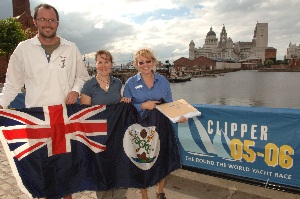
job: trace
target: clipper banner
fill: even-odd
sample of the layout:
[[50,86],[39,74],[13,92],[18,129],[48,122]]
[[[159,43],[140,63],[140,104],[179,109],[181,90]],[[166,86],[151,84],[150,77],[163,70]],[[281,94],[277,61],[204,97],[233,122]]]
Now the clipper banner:
[[178,124],[177,134],[182,164],[188,166],[205,169],[228,174],[264,181],[267,183],[271,182],[296,187],[300,187],[300,118],[300,110],[296,109],[263,108],[253,107],[240,107],[209,105],[196,105],[195,107],[201,112],[201,116],[189,120],[188,123]]
[[25,109],[9,110],[0,110],[0,123],[1,127],[0,138],[14,175],[21,190],[29,196],[34,197],[60,198],[69,194],[87,190],[105,190],[130,187],[145,188],[154,185],[173,171],[180,168],[179,153],[173,127],[168,118],[156,110],[148,111],[147,118],[141,119],[133,105],[122,103],[107,106],[101,105],[96,106],[72,105],[59,105]]

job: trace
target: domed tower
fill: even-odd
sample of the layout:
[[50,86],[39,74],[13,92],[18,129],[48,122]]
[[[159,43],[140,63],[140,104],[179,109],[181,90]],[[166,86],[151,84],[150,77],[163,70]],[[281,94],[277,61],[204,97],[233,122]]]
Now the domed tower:
[[195,44],[192,39],[189,45],[189,59],[193,60],[194,58],[195,60]]
[[30,3],[29,0],[12,0],[13,8],[13,17],[19,16],[21,15],[25,12],[27,12],[30,16],[31,14],[30,7]]
[[216,34],[212,29],[212,28],[211,26],[209,33],[208,31],[207,36],[216,36]]
[[203,46],[204,49],[213,49],[217,47],[218,39],[216,38],[216,34],[212,29],[212,27],[211,27],[209,32],[208,32],[205,40],[205,44]]

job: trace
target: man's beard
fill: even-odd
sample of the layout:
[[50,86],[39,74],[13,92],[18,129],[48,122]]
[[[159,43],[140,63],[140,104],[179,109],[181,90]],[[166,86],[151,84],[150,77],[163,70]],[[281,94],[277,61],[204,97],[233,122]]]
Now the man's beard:
[[56,32],[52,32],[51,34],[46,34],[42,31],[39,32],[40,36],[42,36],[44,38],[51,39],[55,37],[56,37]]

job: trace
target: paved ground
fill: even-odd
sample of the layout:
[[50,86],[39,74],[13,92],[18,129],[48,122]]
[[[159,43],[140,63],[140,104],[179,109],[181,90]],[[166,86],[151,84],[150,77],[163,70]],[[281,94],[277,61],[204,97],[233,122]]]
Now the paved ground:
[[[283,192],[237,182],[201,174],[181,169],[176,171],[167,177],[165,192],[168,199],[269,199],[300,199],[300,195]],[[0,142],[0,199],[28,199],[29,197],[21,192],[16,183],[16,181],[12,174],[10,167],[1,144]],[[81,193],[77,193],[73,195],[73,199],[95,199],[96,197],[94,192],[83,192]],[[141,198],[140,192],[136,189],[129,189],[127,193],[127,199],[136,199]],[[155,199],[155,187],[151,187],[149,190],[149,199]]]

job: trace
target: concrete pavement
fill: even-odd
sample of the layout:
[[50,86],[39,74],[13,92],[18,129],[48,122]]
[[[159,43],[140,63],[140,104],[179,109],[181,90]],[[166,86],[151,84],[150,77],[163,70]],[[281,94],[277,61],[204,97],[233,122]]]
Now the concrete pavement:
[[[166,182],[165,191],[167,199],[242,199],[300,199],[300,195],[274,190],[233,181],[224,179],[201,174],[181,169],[179,169],[167,177]],[[3,149],[2,144],[0,144],[0,199],[29,199],[29,197],[21,192],[16,183],[16,181],[12,174],[10,167]],[[73,199],[95,199],[96,197],[95,192],[88,191],[84,192],[73,194]],[[136,199],[141,198],[141,196],[138,189],[129,189],[127,193],[127,199]],[[156,187],[151,187],[149,190],[149,199],[155,199],[155,193]]]

